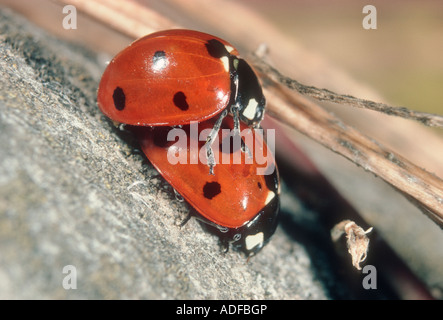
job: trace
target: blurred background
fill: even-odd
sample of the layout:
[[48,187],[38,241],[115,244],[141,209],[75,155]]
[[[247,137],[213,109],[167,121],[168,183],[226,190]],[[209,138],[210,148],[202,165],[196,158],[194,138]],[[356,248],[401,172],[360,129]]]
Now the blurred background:
[[[281,30],[318,54],[325,56],[332,63],[344,69],[359,81],[369,85],[386,98],[391,104],[407,106],[412,109],[437,113],[443,113],[443,1],[416,1],[410,0],[402,1],[329,1],[325,0],[315,1],[283,1],[244,1],[245,3],[254,4],[259,11],[270,18]],[[366,14],[361,13],[363,6],[368,4],[375,6],[377,10],[377,30],[366,30],[362,28],[362,19]]]

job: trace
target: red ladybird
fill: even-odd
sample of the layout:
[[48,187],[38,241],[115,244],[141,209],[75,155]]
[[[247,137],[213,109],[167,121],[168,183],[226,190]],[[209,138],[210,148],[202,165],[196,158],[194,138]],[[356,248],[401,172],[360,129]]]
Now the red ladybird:
[[[143,151],[152,164],[183,198],[189,202],[200,215],[199,219],[212,227],[223,240],[230,243],[250,256],[259,251],[275,231],[279,207],[279,182],[278,173],[273,155],[259,131],[252,130],[242,123],[240,128],[241,134],[235,141],[234,122],[232,117],[226,117],[221,124],[221,130],[215,140],[214,148],[218,155],[217,159],[220,165],[216,167],[214,175],[208,175],[206,164],[202,161],[195,161],[199,150],[203,149],[206,139],[203,129],[208,133],[214,124],[214,120],[198,123],[198,130],[192,134],[193,127],[188,125],[180,128],[164,127],[143,128],[139,127],[135,129]],[[176,164],[172,157],[181,161]],[[245,152],[245,147],[250,152]]]
[[[189,30],[168,30],[151,34],[136,41],[116,56],[110,63],[103,74],[98,91],[98,105],[102,112],[113,120],[134,126],[145,154],[164,177],[200,214],[200,218],[226,241],[231,242],[249,255],[260,250],[276,229],[279,204],[279,186],[278,173],[271,152],[261,136],[254,131],[239,130],[251,127],[258,127],[264,115],[265,99],[259,82],[251,67],[239,57],[236,49],[226,41],[208,34]],[[202,148],[208,163],[203,162],[171,164],[167,155],[174,152],[184,153],[186,158],[191,158],[194,153]],[[214,153],[212,146],[215,141],[224,141],[241,138],[242,143],[236,148]],[[180,147],[172,141],[168,141],[167,137],[171,130],[184,130],[188,146]],[[219,157],[223,153],[230,158],[242,156],[250,160],[239,164],[221,162]],[[190,133],[195,123],[199,126],[197,133],[207,129],[207,137],[201,141]],[[224,137],[220,129],[232,129],[231,138]],[[217,158],[221,164],[214,169]],[[256,153],[257,147],[264,153]],[[210,168],[208,176],[206,164]]]
[[157,32],[146,36],[136,41],[116,56],[110,63],[103,74],[98,91],[98,105],[102,112],[115,121],[132,125],[155,126],[168,126],[188,124],[192,121],[203,121],[219,115],[220,121],[215,123],[214,131],[209,137],[206,146],[209,166],[211,175],[215,164],[211,150],[212,141],[218,130],[221,121],[228,111],[234,115],[236,129],[240,120],[251,126],[258,126],[264,115],[265,99],[259,81],[251,68],[243,59],[239,58],[237,50],[226,41],[205,33],[189,30],[178,29]]

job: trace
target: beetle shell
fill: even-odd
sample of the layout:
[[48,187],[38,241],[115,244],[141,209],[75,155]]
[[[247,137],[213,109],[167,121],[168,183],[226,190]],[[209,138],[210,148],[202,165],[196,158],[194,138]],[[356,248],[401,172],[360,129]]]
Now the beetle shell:
[[[248,153],[241,147],[235,145],[232,130],[234,126],[232,117],[228,116],[223,121],[218,137],[218,143],[214,144],[218,152],[218,162],[223,161],[223,157],[229,158],[229,163],[223,163],[215,167],[213,175],[208,175],[206,163],[199,161],[192,162],[192,154],[196,155],[200,150],[204,150],[205,136],[201,134],[203,130],[212,128],[214,120],[198,123],[198,132],[200,137],[190,134],[191,126],[184,126],[180,130],[186,133],[186,144],[179,145],[177,138],[173,141],[167,141],[168,133],[174,129],[170,127],[136,128],[137,135],[144,153],[154,166],[184,199],[190,203],[203,218],[205,222],[217,227],[225,232],[231,242],[236,238],[241,249],[246,252],[252,252],[262,247],[273,233],[276,227],[279,204],[279,181],[278,172],[273,155],[260,134],[248,128],[245,124],[241,124],[241,145],[246,147],[251,151],[252,159],[247,163]],[[167,154],[176,155],[183,151],[186,155],[186,163],[180,163],[172,164]],[[233,163],[236,157],[241,160],[239,164]],[[198,146],[197,153],[192,146]],[[229,139],[228,148],[224,145]],[[265,175],[259,174],[258,168]]]
[[110,62],[103,75],[98,89],[98,104],[101,111],[115,121],[127,124],[151,126],[188,124],[192,121],[203,121],[213,117],[226,108],[231,97],[231,80],[229,70],[229,55],[238,55],[237,51],[226,41],[208,34],[189,30],[170,30],[153,33],[134,42],[119,54]]

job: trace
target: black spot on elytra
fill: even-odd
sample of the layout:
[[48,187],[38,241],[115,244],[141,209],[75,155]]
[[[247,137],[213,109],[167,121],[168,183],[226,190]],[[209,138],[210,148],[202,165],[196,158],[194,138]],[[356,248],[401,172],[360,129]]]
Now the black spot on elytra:
[[210,41],[209,39],[205,45],[207,50],[210,55],[216,58],[220,58],[224,56],[228,56],[230,55],[229,53],[226,49],[225,45],[219,41],[215,39],[211,39]]
[[206,182],[206,183],[203,188],[203,194],[205,198],[210,199],[210,200],[216,196],[221,193],[221,187],[219,183],[217,182]]
[[262,184],[259,182],[257,182],[257,185],[260,190],[262,190]]
[[177,106],[180,110],[185,111],[189,110],[189,106],[186,100],[186,96],[182,91],[178,91],[180,92],[175,93],[173,98],[173,102],[175,106]]
[[125,94],[122,88],[118,87],[117,86],[113,93],[113,97],[114,105],[117,110],[122,111],[125,107],[126,99]]

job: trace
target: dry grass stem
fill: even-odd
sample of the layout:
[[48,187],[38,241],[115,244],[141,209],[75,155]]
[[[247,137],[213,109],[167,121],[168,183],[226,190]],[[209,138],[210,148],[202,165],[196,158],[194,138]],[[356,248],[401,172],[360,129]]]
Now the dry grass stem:
[[333,151],[343,156],[361,167],[366,171],[371,172],[396,188],[417,206],[429,217],[443,229],[443,181],[438,177],[417,166],[408,160],[344,123],[338,118],[321,107],[298,93],[291,91],[273,79],[273,75],[262,69],[263,62],[255,56],[251,61],[263,80],[265,93],[268,101],[268,113],[281,122],[313,139]]
[[388,115],[401,117],[406,119],[418,121],[424,125],[432,127],[443,127],[443,116],[429,113],[411,110],[405,107],[391,106],[384,103],[380,103],[364,99],[357,98],[350,95],[344,95],[333,92],[327,89],[322,89],[312,86],[308,86],[301,83],[284,75],[263,60],[257,58],[255,65],[262,73],[265,73],[275,81],[292,90],[295,90],[303,95],[311,97],[320,101],[325,101],[343,105],[344,104],[360,108],[367,109],[387,114]]

